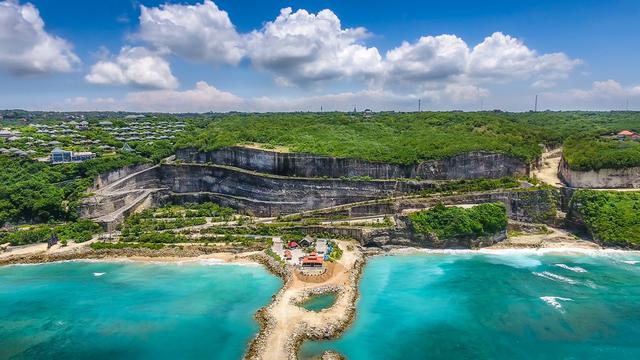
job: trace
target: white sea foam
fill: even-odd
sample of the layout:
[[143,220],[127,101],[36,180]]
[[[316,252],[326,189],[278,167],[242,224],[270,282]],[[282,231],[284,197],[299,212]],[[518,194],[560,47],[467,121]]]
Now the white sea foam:
[[587,272],[587,270],[581,267],[577,266],[572,267],[565,264],[559,263],[561,264],[555,264],[555,266],[568,270],[574,272],[579,273],[583,273]]
[[561,301],[574,301],[572,300],[574,299],[555,296],[544,296],[539,298],[559,311],[563,311]]
[[578,281],[575,280],[570,278],[546,271],[542,272],[533,272],[532,274],[540,277],[548,279],[554,281],[561,282],[573,285],[578,284]]
[[95,277],[99,277],[104,275],[106,273],[104,272],[94,272],[93,274]]
[[634,265],[640,262],[640,261],[636,260],[621,260],[621,262],[626,264],[633,265]]

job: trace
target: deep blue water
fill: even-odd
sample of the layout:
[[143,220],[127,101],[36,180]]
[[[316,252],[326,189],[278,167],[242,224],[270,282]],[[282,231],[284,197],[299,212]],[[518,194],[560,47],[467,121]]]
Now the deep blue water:
[[0,267],[0,358],[61,359],[240,359],[246,349],[246,344],[257,334],[258,327],[253,317],[257,309],[269,303],[271,297],[281,285],[281,281],[259,266],[180,264],[159,264],[80,262],[39,265]]
[[334,341],[305,343],[302,353],[305,357],[333,348],[346,355],[350,360],[375,359],[640,359],[640,264],[638,255],[624,254],[590,256],[550,255],[497,255],[467,254],[443,255],[430,255],[381,257],[370,259],[364,271],[356,321],[343,337]]

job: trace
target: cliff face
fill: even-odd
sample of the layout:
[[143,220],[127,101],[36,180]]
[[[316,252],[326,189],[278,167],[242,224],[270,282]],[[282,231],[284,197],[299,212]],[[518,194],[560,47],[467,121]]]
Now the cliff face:
[[424,162],[417,165],[399,165],[353,159],[331,157],[297,153],[286,153],[239,147],[231,147],[209,152],[200,152],[194,149],[181,149],[176,152],[176,159],[184,162],[211,163],[231,166],[254,171],[285,176],[306,177],[326,177],[333,178],[366,176],[377,179],[416,178],[435,180],[444,180],[484,178],[498,178],[508,176],[529,174],[529,166],[518,159],[502,154],[483,152],[475,152],[463,154],[444,159]]
[[635,167],[623,169],[603,169],[596,171],[579,171],[570,169],[564,158],[560,161],[559,172],[559,177],[571,187],[584,188],[640,188],[640,167]]

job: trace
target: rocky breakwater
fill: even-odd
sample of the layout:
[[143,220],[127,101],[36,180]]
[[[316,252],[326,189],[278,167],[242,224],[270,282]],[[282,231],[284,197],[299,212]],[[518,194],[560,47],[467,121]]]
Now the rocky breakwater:
[[563,181],[571,187],[582,188],[605,189],[628,188],[640,188],[640,167],[633,167],[618,169],[605,169],[586,171],[573,170],[563,157],[560,162],[558,174]]
[[[303,341],[308,340],[331,339],[340,336],[352,322],[355,316],[355,305],[358,295],[358,284],[365,261],[361,250],[351,242],[339,241],[339,245],[344,251],[341,259],[337,261],[332,277],[321,283],[305,283],[293,275],[286,278],[286,283],[274,298],[272,303],[258,313],[257,317],[261,325],[261,331],[251,344],[244,359],[296,359],[299,348]],[[337,293],[336,303],[332,306],[319,312],[309,311],[299,306],[300,302],[312,294],[318,294],[326,292]]]
[[176,153],[176,160],[197,163],[211,163],[236,167],[259,172],[285,176],[306,177],[327,177],[331,178],[350,177],[370,177],[376,179],[415,178],[431,180],[454,180],[484,178],[497,178],[518,175],[529,175],[530,166],[519,159],[504,154],[488,152],[471,152],[457,155],[442,159],[422,162],[418,164],[404,165],[345,158],[334,157],[300,153],[290,153],[235,146],[207,152],[201,152],[196,149],[179,149]]

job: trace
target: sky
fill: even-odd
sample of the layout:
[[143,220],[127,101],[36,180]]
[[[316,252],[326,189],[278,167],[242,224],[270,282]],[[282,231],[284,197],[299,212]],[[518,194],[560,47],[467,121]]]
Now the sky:
[[384,110],[408,111],[423,110],[486,110],[529,111],[538,95],[538,110],[640,110],[640,48],[639,44],[640,0],[484,0],[415,1],[349,0],[309,1],[186,0],[182,1],[128,0],[91,1],[79,0],[0,1],[0,109],[57,110],[123,110],[137,112],[315,111]]

